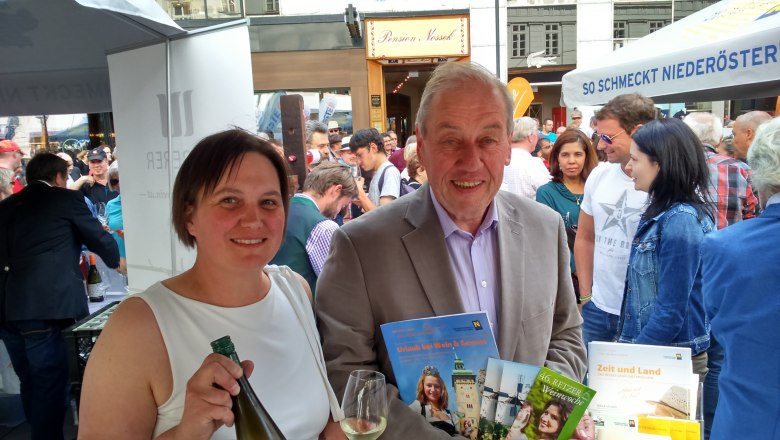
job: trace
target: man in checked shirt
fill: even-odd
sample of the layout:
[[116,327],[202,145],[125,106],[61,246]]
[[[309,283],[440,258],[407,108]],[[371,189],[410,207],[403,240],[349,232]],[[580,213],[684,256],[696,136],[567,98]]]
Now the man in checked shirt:
[[284,240],[279,250],[270,263],[278,265],[286,265],[306,279],[314,295],[316,282],[329,252],[332,235],[339,227],[333,219],[358,193],[357,186],[349,168],[335,162],[325,162],[312,169],[306,177],[302,193],[295,194],[290,201],[287,223]]
[[743,162],[717,152],[717,146],[721,142],[723,129],[719,118],[712,113],[696,112],[688,114],[683,121],[690,127],[702,143],[710,172],[710,199],[714,202],[716,223],[717,228],[721,229],[742,220],[752,218],[758,215],[760,210],[756,194],[754,194],[750,179],[750,167]]

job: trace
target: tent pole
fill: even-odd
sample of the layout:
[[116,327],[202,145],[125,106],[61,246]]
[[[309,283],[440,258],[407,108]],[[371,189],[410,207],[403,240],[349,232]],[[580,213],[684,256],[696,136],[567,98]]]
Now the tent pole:
[[[166,104],[167,144],[168,158],[172,157],[172,126],[171,103],[171,39],[167,37],[165,41],[166,85]],[[176,240],[175,233],[172,232],[170,241],[171,257],[171,277],[177,274]],[[168,161],[169,209],[171,213],[173,190],[173,172],[172,161]],[[173,232],[172,227],[169,221],[169,226]]]

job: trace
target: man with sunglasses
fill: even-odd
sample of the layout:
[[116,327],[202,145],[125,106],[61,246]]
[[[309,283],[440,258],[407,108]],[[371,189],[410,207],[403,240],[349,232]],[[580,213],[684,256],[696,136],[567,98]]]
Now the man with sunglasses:
[[621,307],[628,261],[632,240],[648,197],[647,193],[634,189],[634,183],[626,169],[630,156],[631,136],[644,124],[656,118],[656,111],[653,101],[638,94],[626,94],[614,98],[595,114],[599,136],[598,149],[605,152],[609,163],[598,166],[588,177],[582,202],[574,253],[579,280],[583,321],[583,340],[586,344],[591,341],[612,341],[616,335]]

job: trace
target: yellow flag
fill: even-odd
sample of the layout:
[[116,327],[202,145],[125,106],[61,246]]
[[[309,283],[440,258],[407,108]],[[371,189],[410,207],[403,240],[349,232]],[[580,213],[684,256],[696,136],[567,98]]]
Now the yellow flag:
[[516,77],[508,82],[507,86],[513,96],[514,102],[513,118],[516,119],[524,115],[530,105],[533,101],[534,95],[531,86],[527,80],[521,77]]

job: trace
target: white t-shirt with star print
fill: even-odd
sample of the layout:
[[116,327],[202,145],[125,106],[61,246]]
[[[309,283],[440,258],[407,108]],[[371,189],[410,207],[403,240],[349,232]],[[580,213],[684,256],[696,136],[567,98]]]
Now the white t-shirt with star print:
[[641,216],[648,202],[648,194],[643,191],[634,190],[634,181],[622,171],[620,164],[602,163],[592,171],[586,182],[581,210],[594,218],[595,241],[594,246],[592,301],[596,307],[610,314],[619,315],[621,308],[631,244]]

